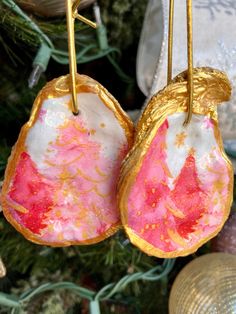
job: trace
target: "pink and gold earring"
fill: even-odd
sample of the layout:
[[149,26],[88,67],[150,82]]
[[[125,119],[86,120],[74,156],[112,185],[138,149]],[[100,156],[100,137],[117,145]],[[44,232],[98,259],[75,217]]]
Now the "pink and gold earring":
[[118,103],[104,87],[90,77],[77,74],[74,41],[74,21],[77,14],[77,7],[67,0],[67,12],[70,58],[70,76],[62,76],[48,83],[41,91],[35,101],[29,121],[23,127],[9,159],[4,179],[2,194],[2,204],[4,215],[11,224],[29,240],[36,243],[54,246],[65,246],[75,244],[89,244],[98,242],[112,235],[121,225],[116,199],[116,185],[122,161],[132,144],[133,134],[133,124]]
[[233,180],[233,170],[231,164],[224,151],[217,118],[217,105],[228,100],[231,94],[230,82],[224,73],[207,67],[192,69],[192,20],[191,1],[187,0],[188,32],[188,71],[182,73],[172,80],[171,59],[172,55],[173,11],[173,0],[170,0],[169,47],[168,85],[150,100],[138,123],[134,145],[124,162],[121,172],[118,191],[118,197],[123,226],[131,242],[147,254],[164,258],[171,258],[191,254],[220,231],[228,217],[232,200]]

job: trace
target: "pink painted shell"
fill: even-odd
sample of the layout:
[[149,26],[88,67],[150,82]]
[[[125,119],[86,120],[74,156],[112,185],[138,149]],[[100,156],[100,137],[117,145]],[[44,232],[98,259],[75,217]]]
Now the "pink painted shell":
[[74,244],[85,244],[96,243],[113,234],[120,226],[120,217],[116,200],[116,189],[117,179],[122,161],[132,144],[133,124],[122,110],[117,102],[99,83],[88,77],[77,75],[77,92],[80,114],[75,117],[71,112],[71,97],[68,89],[67,76],[56,79],[46,85],[36,99],[30,119],[23,127],[17,142],[9,159],[2,191],[2,205],[4,214],[11,224],[28,239],[36,243],[57,246],[64,246]]
[[231,91],[230,83],[224,73],[208,68],[199,68],[194,71],[194,101],[193,116],[191,122],[187,127],[182,126],[186,117],[187,103],[187,88],[186,73],[181,74],[167,87],[152,98],[138,123],[134,146],[124,162],[121,173],[119,185],[118,195],[123,225],[132,243],[148,254],[156,256],[169,258],[186,255],[195,251],[203,244],[219,232],[228,216],[232,200],[233,175],[232,166],[224,152],[217,120],[216,105],[229,99]]

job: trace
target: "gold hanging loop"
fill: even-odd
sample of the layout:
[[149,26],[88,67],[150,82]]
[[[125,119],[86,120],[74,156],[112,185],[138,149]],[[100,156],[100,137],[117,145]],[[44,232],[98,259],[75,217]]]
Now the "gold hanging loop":
[[186,120],[185,118],[184,126],[187,126],[190,122],[192,117],[193,109],[193,95],[194,91],[193,76],[193,32],[192,5],[192,0],[186,0],[187,12],[187,35],[188,55],[188,96],[189,94],[188,102],[188,110]]
[[168,58],[167,77],[167,84],[169,84],[172,79],[172,69],[173,51],[173,33],[174,15],[174,0],[170,0],[169,3],[169,19],[168,38]]
[[[193,33],[192,28],[193,30],[192,9],[192,0],[186,0],[187,22],[187,43],[188,65],[188,105],[187,116],[184,122],[184,126],[187,126],[190,122],[192,117],[193,105],[193,95],[194,91],[193,78]],[[174,0],[169,0],[169,18],[168,41],[168,56],[167,79],[167,84],[171,83],[172,77],[172,71],[173,49],[173,37],[174,15]]]
[[83,22],[84,22],[90,26],[96,28],[96,24],[80,15],[77,13],[77,9],[79,5],[80,1],[80,0],[73,1],[71,0],[65,0],[66,2],[66,12],[67,20],[68,42],[69,57],[70,79],[70,91],[72,95],[72,111],[76,116],[79,112],[77,97],[76,83],[77,65],[76,54],[75,43],[75,34],[74,27],[75,19],[77,18]]
[[77,100],[76,82],[77,66],[76,57],[75,42],[74,27],[74,23],[75,19],[73,18],[72,9],[72,0],[66,0],[67,23],[68,39],[69,58],[70,78],[70,91],[72,95],[72,111],[74,114],[78,114],[79,112]]

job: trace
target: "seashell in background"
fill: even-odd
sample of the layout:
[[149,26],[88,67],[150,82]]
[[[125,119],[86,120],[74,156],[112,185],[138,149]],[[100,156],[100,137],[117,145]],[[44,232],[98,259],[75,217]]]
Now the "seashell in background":
[[197,258],[185,266],[178,275],[172,287],[169,300],[169,314],[236,314],[236,256],[224,253],[211,253]]
[[236,210],[234,207],[224,227],[217,237],[212,240],[212,250],[216,252],[223,252],[232,254],[236,255]]
[[6,276],[6,268],[1,258],[0,259],[0,278],[2,278]]
[[[65,0],[16,0],[17,4],[23,9],[25,10],[44,17],[54,17],[62,15],[66,14],[65,13]],[[95,0],[81,0],[80,4],[78,9],[81,10],[95,2]]]

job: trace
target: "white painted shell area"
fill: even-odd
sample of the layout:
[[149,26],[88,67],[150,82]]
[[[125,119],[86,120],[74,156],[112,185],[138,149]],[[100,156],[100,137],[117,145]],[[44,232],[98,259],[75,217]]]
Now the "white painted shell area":
[[[102,101],[97,94],[89,93],[81,93],[77,95],[80,113],[79,117],[81,118],[87,130],[96,130],[91,135],[91,140],[101,144],[103,155],[111,160],[115,160],[120,151],[120,146],[128,142],[127,141],[124,129],[122,128],[113,111],[108,108]],[[37,165],[38,169],[44,169],[44,165],[43,161],[49,145],[49,143],[54,142],[58,135],[58,129],[66,123],[69,118],[70,120],[73,114],[69,106],[69,102],[72,96],[67,95],[59,98],[46,99],[41,106],[42,118],[40,116],[28,133],[26,140],[26,147],[32,159]]]
[[[211,120],[206,116],[195,114],[193,114],[190,124],[187,127],[183,126],[184,121],[186,117],[186,113],[176,113],[168,117],[168,121],[169,127],[167,133],[166,141],[167,149],[167,160],[168,166],[172,175],[176,178],[180,173],[181,169],[182,169],[191,149],[194,148],[197,170],[200,175],[206,170],[206,166],[209,162],[209,154],[214,153],[215,158],[220,158],[222,157],[219,150],[218,144],[215,137],[213,125]],[[177,140],[176,135],[184,134],[184,138],[183,145],[178,146],[176,140]]]

